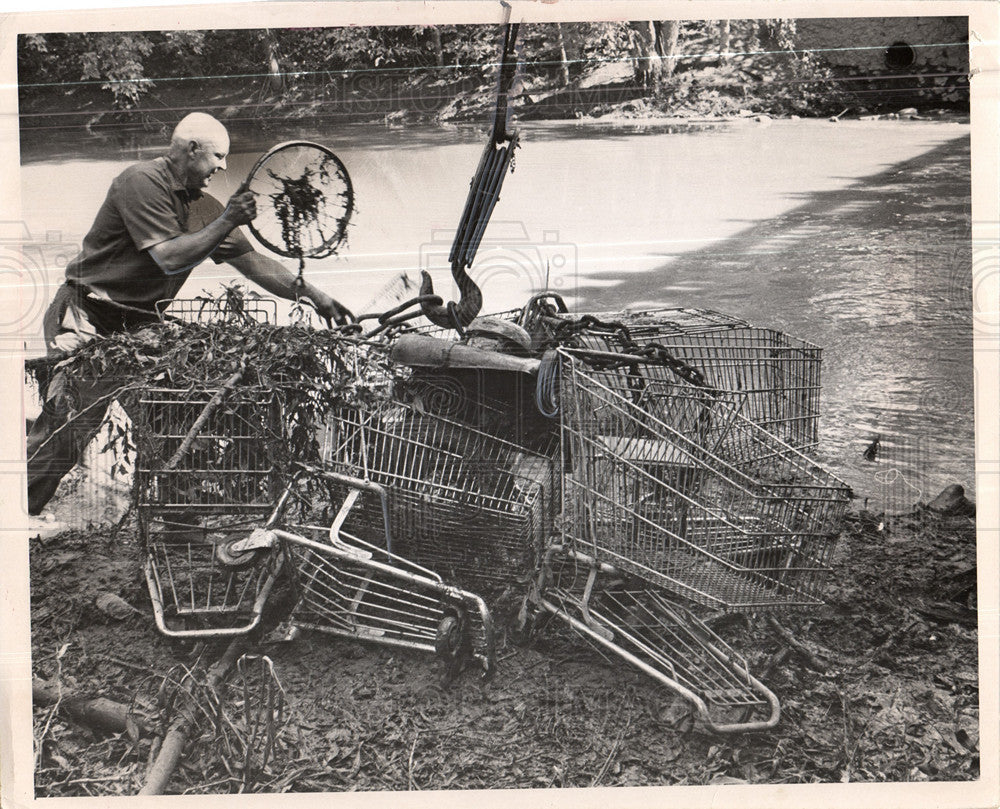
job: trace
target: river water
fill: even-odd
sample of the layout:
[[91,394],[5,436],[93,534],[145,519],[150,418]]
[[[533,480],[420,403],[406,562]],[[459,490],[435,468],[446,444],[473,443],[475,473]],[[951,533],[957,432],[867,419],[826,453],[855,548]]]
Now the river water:
[[[820,459],[874,508],[901,511],[956,481],[974,493],[973,359],[967,125],[947,122],[782,122],[706,127],[618,126],[525,123],[513,175],[508,176],[472,273],[483,289],[487,312],[520,306],[530,293],[547,288],[562,294],[575,312],[611,310],[629,306],[691,306],[719,310],[799,337],[824,348]],[[421,268],[431,269],[441,295],[454,295],[447,269],[448,247],[486,136],[468,129],[351,126],[323,132],[304,130],[235,135],[228,172],[213,179],[210,191],[224,201],[261,151],[286,138],[305,137],[329,145],[347,165],[355,187],[357,207],[346,248],[336,257],[308,263],[307,276],[356,312],[386,307],[387,293],[403,272],[415,280]],[[43,299],[61,281],[60,267],[87,230],[112,178],[128,163],[160,153],[158,143],[100,141],[65,143],[49,140],[22,144],[22,218],[35,239],[46,238]],[[192,296],[233,278],[226,267],[207,264],[195,271],[182,294]],[[39,350],[40,317],[25,325],[29,350]],[[864,449],[878,435],[881,449],[874,462],[863,459]]]

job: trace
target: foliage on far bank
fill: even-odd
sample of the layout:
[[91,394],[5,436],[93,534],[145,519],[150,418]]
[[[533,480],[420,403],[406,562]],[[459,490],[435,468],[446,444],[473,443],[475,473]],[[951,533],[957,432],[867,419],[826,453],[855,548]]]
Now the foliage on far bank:
[[[380,117],[394,112],[436,115],[468,96],[492,96],[500,47],[500,29],[491,25],[448,25],[107,33],[31,34],[19,38],[18,65],[22,102],[59,93],[93,94],[99,90],[98,105],[106,112],[160,107],[162,94],[195,93],[197,88],[225,88],[247,102],[263,104],[278,116],[310,111],[310,102],[341,101],[350,112],[351,100],[364,99],[356,111]],[[658,110],[667,111],[685,104],[715,104],[724,113],[730,106],[785,111],[838,104],[842,94],[825,68],[794,45],[795,22],[786,20],[724,20],[525,24],[518,35],[522,94],[514,104],[531,106],[531,93],[577,91],[549,109],[554,117],[599,113],[630,94],[618,95],[614,88],[632,88]],[[604,86],[604,98],[579,90]]]

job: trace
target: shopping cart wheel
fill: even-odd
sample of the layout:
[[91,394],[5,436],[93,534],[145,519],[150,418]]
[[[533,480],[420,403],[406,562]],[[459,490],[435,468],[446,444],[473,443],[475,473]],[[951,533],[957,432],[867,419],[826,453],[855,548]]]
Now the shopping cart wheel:
[[234,537],[216,544],[215,555],[218,561],[224,566],[238,570],[245,569],[253,566],[267,554],[274,542],[273,534],[261,528],[255,528],[248,537]]
[[445,674],[444,679],[446,684],[451,683],[463,669],[471,656],[472,650],[466,619],[461,615],[447,615],[439,622],[435,640],[435,651],[437,655],[445,663]]
[[262,550],[256,550],[240,551],[233,548],[236,543],[241,542],[241,538],[236,538],[216,545],[215,556],[222,565],[237,570],[245,569],[253,566],[262,558],[266,551]]

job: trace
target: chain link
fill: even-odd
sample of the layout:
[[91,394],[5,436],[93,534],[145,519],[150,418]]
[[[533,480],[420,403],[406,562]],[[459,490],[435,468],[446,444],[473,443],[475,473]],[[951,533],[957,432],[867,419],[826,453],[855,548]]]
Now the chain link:
[[[577,337],[585,332],[608,332],[620,341],[623,353],[648,359],[667,367],[679,377],[692,385],[703,388],[710,388],[703,371],[675,357],[665,346],[655,343],[641,345],[634,340],[628,327],[623,323],[615,321],[607,322],[591,315],[585,315],[575,321],[565,320],[563,325],[556,329],[556,337],[561,341],[582,348]],[[634,361],[623,357],[621,364],[635,365]]]

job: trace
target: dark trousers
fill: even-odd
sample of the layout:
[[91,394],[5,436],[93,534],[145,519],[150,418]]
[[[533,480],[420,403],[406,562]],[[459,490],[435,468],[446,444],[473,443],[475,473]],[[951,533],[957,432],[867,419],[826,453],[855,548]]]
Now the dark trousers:
[[[73,469],[102,422],[113,397],[116,385],[112,380],[98,379],[71,384],[65,372],[56,370],[48,382],[41,413],[30,428],[27,439],[28,512],[32,515],[38,515],[54,494],[62,478]],[[64,283],[57,291],[44,317],[43,329],[48,355],[71,352],[98,336],[107,333],[106,329],[96,326],[81,302],[83,292]]]

